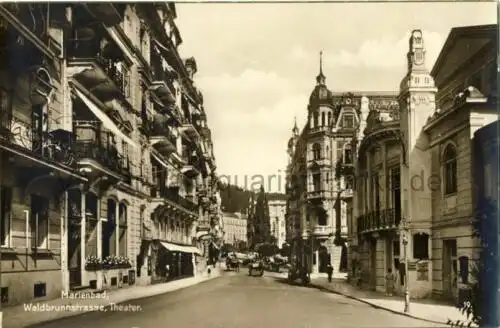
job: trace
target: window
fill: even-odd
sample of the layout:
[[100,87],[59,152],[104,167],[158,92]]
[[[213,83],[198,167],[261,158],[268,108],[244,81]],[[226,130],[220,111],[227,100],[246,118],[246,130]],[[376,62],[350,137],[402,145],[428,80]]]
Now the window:
[[102,254],[103,258],[109,256],[115,255],[116,253],[116,205],[117,207],[116,201],[112,199],[107,199],[107,220],[105,224],[102,229]]
[[31,227],[32,247],[36,248],[45,249],[49,249],[49,200],[37,195],[31,195]]
[[379,181],[379,177],[378,173],[372,176],[371,188],[372,192],[372,210],[377,211],[381,210],[380,209],[380,194]]
[[413,257],[416,259],[421,260],[425,260],[429,259],[429,235],[425,233],[421,233],[413,235]]
[[389,196],[390,198],[390,205],[394,210],[395,220],[395,224],[398,225],[401,219],[401,203],[400,180],[400,168],[394,168],[390,170],[390,189],[391,191]]
[[314,173],[313,176],[313,191],[317,192],[320,191],[321,187],[321,174],[319,173]]
[[320,144],[316,143],[314,144],[313,145],[313,158],[314,160],[318,160],[321,159],[321,148]]
[[352,151],[350,146],[346,146],[346,148],[344,150],[344,163],[347,164],[353,164]]
[[331,126],[332,122],[331,124],[331,112],[328,112],[327,116],[328,118],[327,117],[327,122],[328,126]]
[[322,126],[325,126],[326,124],[325,117],[325,113],[324,112],[321,114],[322,118]]
[[342,126],[345,128],[354,128],[354,115],[349,113],[350,114],[344,114],[342,117]]
[[4,89],[0,89],[0,130],[10,130],[11,124],[12,113],[11,100],[11,94],[5,90]]
[[127,256],[127,223],[128,209],[126,204],[122,203],[120,203],[119,208],[119,229],[118,236],[119,234],[119,239],[118,243],[119,243],[118,255],[123,256]]
[[1,229],[0,234],[1,244],[0,246],[5,247],[10,247],[11,245],[10,239],[11,233],[11,218],[12,196],[12,189],[9,187],[1,186],[0,193],[1,204],[0,211],[0,222],[1,220],[0,229]]
[[456,150],[454,146],[450,144],[448,144],[445,149],[443,156],[444,169],[445,189],[445,195],[451,194],[457,192],[457,165]]
[[314,116],[314,127],[317,127],[319,124],[319,113],[315,113]]

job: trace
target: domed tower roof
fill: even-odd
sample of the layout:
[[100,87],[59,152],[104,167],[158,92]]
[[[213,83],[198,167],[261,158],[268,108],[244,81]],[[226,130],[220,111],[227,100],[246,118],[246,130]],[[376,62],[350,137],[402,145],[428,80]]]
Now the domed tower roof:
[[310,96],[309,104],[313,106],[326,105],[332,106],[333,100],[333,95],[331,91],[327,88],[326,83],[326,78],[323,73],[322,68],[322,50],[320,53],[320,70],[318,75],[316,78],[317,83]]

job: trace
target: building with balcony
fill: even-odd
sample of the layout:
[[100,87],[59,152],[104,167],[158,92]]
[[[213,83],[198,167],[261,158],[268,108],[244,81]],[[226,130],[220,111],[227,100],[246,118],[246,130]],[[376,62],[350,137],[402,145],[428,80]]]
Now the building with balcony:
[[211,229],[218,224],[218,215],[211,216],[210,208],[217,207],[216,192],[215,161],[201,93],[194,87],[193,76],[197,70],[194,58],[181,59],[176,49],[181,39],[175,24],[175,5],[168,3],[132,5],[120,4],[4,4],[0,5],[0,55],[3,59],[0,69],[0,160],[0,189],[2,240],[2,302],[9,305],[58,297],[62,291],[84,289],[100,290],[162,281],[167,278],[161,268],[170,263],[172,276],[194,275],[198,261],[201,268],[208,251],[201,246],[212,238]]
[[271,230],[268,201],[268,197],[264,190],[262,185],[259,192],[253,192],[250,197],[249,202],[247,228],[247,238],[249,247],[254,249],[257,245],[271,242]]
[[283,199],[274,199],[268,201],[270,222],[271,230],[271,235],[276,239],[277,246],[281,248],[286,241],[286,225],[285,221],[286,203],[286,197],[283,197]]
[[323,73],[320,59],[320,72],[316,79],[317,84],[310,96],[308,107],[308,120],[301,132],[295,123],[288,145],[289,162],[287,169],[287,193],[289,197],[286,210],[287,239],[292,249],[292,257],[298,265],[305,265],[313,272],[325,272],[327,264],[332,264],[335,271],[343,271],[347,269],[347,260],[348,226],[352,213],[353,180],[347,177],[345,173],[353,170],[354,154],[351,143],[356,133],[360,120],[362,104],[361,100],[364,95],[369,96],[372,102],[393,97],[390,93],[360,93],[356,92],[340,93],[331,92],[326,85],[326,78]]
[[[410,294],[412,298],[435,296],[457,301],[460,289],[466,289],[469,281],[469,262],[478,258],[480,242],[471,234],[474,211],[472,164],[472,136],[479,128],[497,119],[496,106],[497,88],[495,50],[497,46],[497,25],[453,28],[432,70],[426,68],[424,37],[420,30],[413,31],[409,40],[408,71],[401,83],[397,106],[370,106],[369,100],[364,98],[359,133],[355,144],[357,159],[355,163],[357,180],[354,201],[354,218],[351,233],[351,250],[359,261],[351,264],[362,268],[366,275],[363,280],[371,289],[384,289],[384,275],[390,267],[398,276],[397,290],[402,294],[405,275],[408,275]],[[408,262],[408,273],[403,264],[405,258]]]
[[247,243],[247,216],[240,213],[234,213],[222,212],[222,218],[224,229],[224,244],[230,244],[238,248],[241,241]]

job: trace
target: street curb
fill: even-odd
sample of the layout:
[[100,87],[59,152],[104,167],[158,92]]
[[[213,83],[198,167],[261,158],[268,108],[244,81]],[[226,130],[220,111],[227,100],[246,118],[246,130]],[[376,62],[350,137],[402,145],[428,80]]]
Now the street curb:
[[381,306],[365,300],[352,296],[348,294],[333,290],[327,288],[323,286],[311,283],[311,286],[322,291],[326,291],[335,294],[341,295],[347,298],[352,299],[357,301],[371,306],[374,308],[383,310],[399,315],[408,317],[419,320],[425,321],[431,323],[438,324],[442,324],[446,326],[450,326],[445,322],[437,321],[424,318],[398,311],[385,307]]
[[[155,294],[141,296],[128,298],[112,304],[116,305],[131,301],[150,298],[166,294],[195,286],[218,278],[222,277],[222,274],[218,274],[218,275],[210,277],[206,279],[202,280],[190,285],[184,286],[164,292],[162,292]],[[69,315],[53,319],[47,320],[42,321],[22,326],[24,328],[34,328],[45,325],[51,323],[81,316],[99,312],[101,311],[84,311],[80,312],[64,312],[67,313],[75,313]],[[104,306],[106,310],[110,308],[111,304]],[[22,327],[18,326],[16,327]]]

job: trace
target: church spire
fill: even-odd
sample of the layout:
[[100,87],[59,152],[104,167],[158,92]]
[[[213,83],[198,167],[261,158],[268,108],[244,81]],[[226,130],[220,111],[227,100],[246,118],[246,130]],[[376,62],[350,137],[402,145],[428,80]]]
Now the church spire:
[[294,122],[294,126],[292,130],[294,136],[298,135],[299,133],[299,129],[298,129],[296,116],[295,115]]
[[316,79],[318,85],[325,85],[325,83],[326,77],[324,76],[322,68],[323,64],[322,58],[323,54],[323,51],[320,51],[320,61],[319,70],[319,74]]

